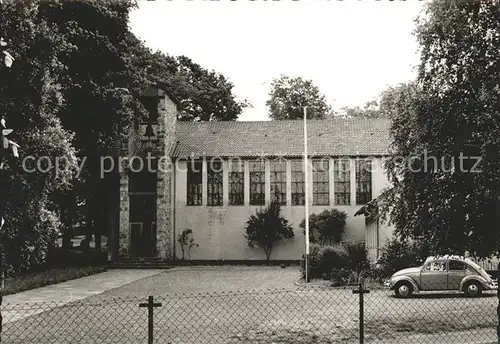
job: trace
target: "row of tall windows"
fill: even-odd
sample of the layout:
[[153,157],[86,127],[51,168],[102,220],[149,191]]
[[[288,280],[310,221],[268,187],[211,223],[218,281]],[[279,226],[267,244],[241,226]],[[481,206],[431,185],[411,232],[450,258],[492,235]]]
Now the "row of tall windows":
[[[330,205],[330,160],[312,160],[313,205]],[[351,205],[351,184],[350,161],[345,159],[335,159],[333,165],[334,201],[335,205]],[[265,205],[265,165],[264,161],[258,160],[249,162],[249,205]],[[229,205],[243,205],[245,197],[245,178],[244,165],[242,161],[230,161],[228,175],[228,187]],[[223,168],[221,162],[211,162],[206,164],[207,172],[207,206],[223,206]],[[370,160],[356,160],[355,164],[356,196],[356,204],[364,204],[372,200],[372,178],[371,174],[372,168]],[[281,204],[286,205],[287,163],[283,160],[270,161],[270,186],[271,200],[277,201]],[[188,162],[187,181],[187,204],[191,206],[202,205],[202,172],[203,166],[201,161]],[[290,160],[291,190],[291,205],[305,205],[305,183],[304,164],[302,160]]]

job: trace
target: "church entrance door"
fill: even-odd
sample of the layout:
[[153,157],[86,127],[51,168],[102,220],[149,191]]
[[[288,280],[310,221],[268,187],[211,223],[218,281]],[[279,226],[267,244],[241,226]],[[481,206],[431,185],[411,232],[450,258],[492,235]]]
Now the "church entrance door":
[[145,193],[137,194],[130,194],[130,206],[129,210],[130,222],[130,254],[145,257],[154,255],[156,250],[156,194]]

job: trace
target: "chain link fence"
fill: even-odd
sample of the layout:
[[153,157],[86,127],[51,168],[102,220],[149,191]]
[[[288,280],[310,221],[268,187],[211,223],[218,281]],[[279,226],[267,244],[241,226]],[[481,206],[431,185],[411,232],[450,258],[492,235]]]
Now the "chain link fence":
[[3,322],[2,343],[34,343],[38,344],[67,343],[209,343],[269,343],[433,343],[450,344],[497,343],[496,333],[498,300],[495,293],[485,293],[480,297],[470,298],[454,294],[421,294],[408,299],[395,298],[392,292],[384,290],[371,290],[367,293],[359,293],[359,288],[307,288],[289,290],[261,290],[251,291],[168,295],[148,298],[123,298],[110,300],[96,298],[63,304],[54,303],[6,304],[2,307]]

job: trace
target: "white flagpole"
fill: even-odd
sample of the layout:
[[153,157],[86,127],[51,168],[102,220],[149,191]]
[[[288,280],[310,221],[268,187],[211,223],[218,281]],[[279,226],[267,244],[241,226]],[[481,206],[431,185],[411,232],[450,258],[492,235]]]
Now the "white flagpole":
[[304,107],[304,166],[305,188],[305,252],[305,280],[307,284],[310,280],[309,271],[309,198],[308,191],[309,187],[308,178],[308,159],[307,136],[307,107]]

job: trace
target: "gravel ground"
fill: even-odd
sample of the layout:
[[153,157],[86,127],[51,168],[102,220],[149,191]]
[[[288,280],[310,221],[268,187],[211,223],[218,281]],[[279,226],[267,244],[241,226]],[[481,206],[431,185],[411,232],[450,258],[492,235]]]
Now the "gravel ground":
[[[348,289],[306,288],[294,285],[299,275],[297,267],[199,267],[175,269],[137,281],[111,291],[66,306],[49,309],[47,304],[47,311],[4,325],[3,343],[145,343],[147,336],[147,309],[137,307],[149,295],[155,295],[155,302],[162,302],[162,307],[155,309],[154,324],[155,343],[212,343],[216,344],[287,343],[358,343],[359,313],[358,296]],[[419,296],[409,300],[396,299],[387,291],[375,290],[365,296],[365,343],[435,343],[436,337],[457,344],[490,342],[495,340],[496,312],[497,299],[493,293],[474,300],[452,295]]]
[[300,271],[298,266],[291,266],[284,269],[275,266],[265,267],[227,266],[204,266],[202,267],[181,267],[167,270],[163,273],[131,283],[120,288],[114,289],[99,295],[97,298],[104,298],[108,299],[118,297],[127,297],[131,296],[146,297],[150,295],[157,296],[163,296],[173,293],[204,293],[267,289],[296,288],[294,283],[300,276]]

